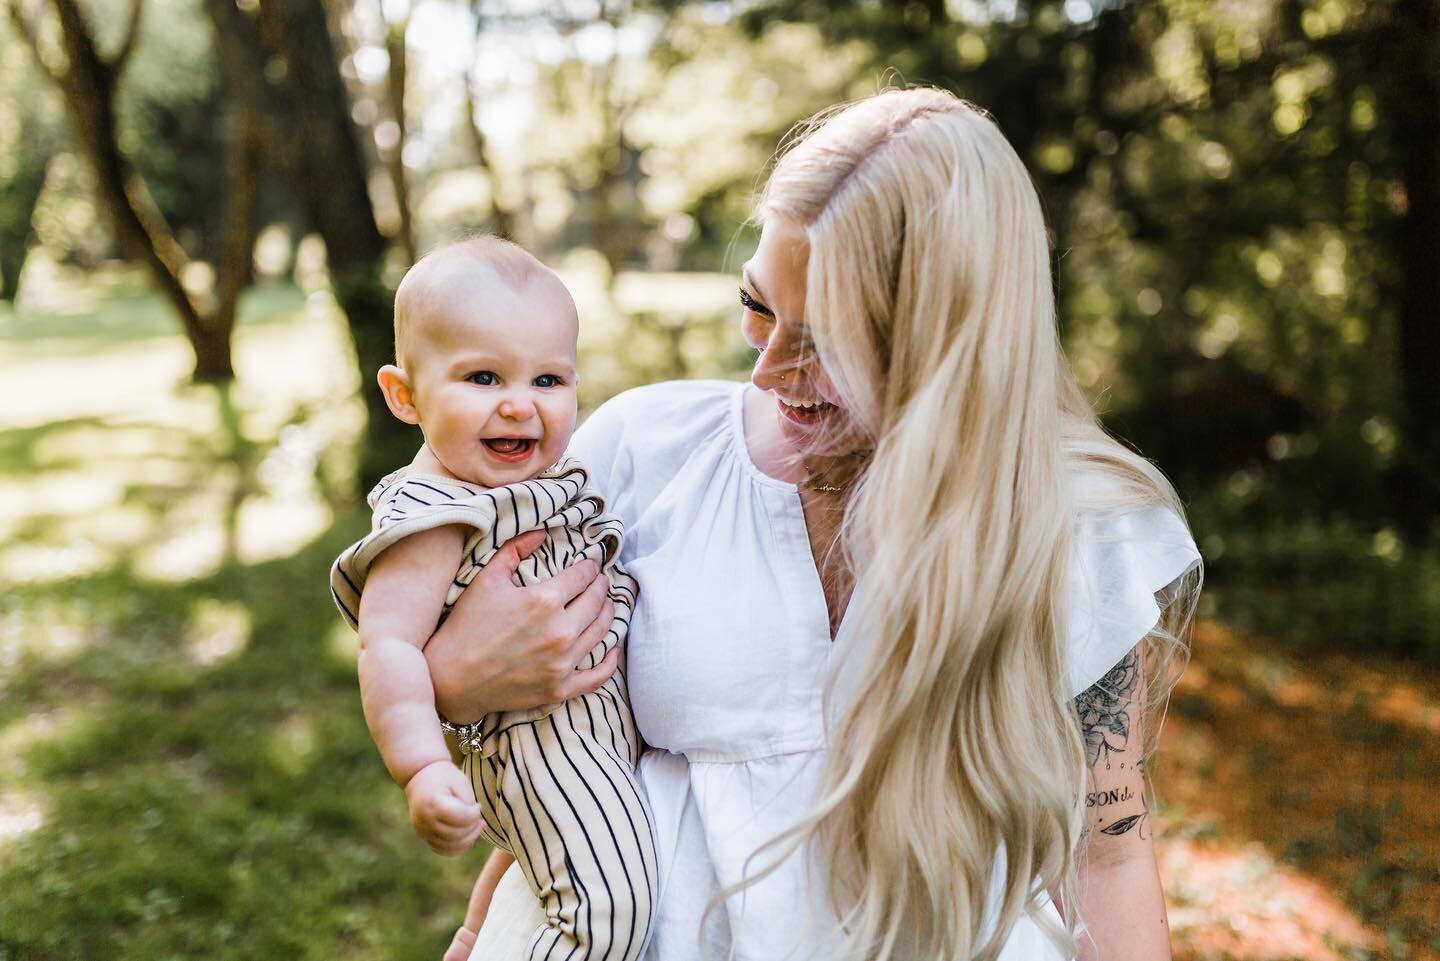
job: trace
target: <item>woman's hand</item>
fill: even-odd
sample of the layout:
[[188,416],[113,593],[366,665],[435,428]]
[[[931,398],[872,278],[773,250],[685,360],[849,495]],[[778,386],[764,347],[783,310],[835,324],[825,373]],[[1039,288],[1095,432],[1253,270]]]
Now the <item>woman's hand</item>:
[[518,588],[511,579],[521,561],[545,543],[545,531],[532,531],[506,542],[463,592],[443,625],[431,636],[424,649],[440,714],[455,723],[469,723],[492,711],[529,709],[565,700],[600,688],[611,675],[618,664],[618,650],[612,650],[594,669],[576,671],[585,654],[603,639],[613,620],[615,610],[608,596],[609,580],[593,561],[581,561],[542,583]]

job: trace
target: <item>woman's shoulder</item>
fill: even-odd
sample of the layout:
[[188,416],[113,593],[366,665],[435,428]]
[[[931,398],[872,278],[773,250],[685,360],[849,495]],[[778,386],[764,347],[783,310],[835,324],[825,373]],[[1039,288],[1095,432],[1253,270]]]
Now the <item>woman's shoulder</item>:
[[627,390],[610,399],[589,416],[573,438],[568,451],[589,467],[598,489],[608,497],[622,516],[649,502],[658,490],[657,485],[667,481],[695,456],[729,443],[736,402],[744,384],[717,380],[668,381]]
[[586,461],[612,456],[619,451],[662,456],[669,451],[685,449],[729,423],[736,394],[744,388],[742,383],[718,380],[665,381],[630,389],[611,398],[593,412],[577,432],[572,443],[572,452]]
[[1187,576],[1199,577],[1203,561],[1184,517],[1171,506],[1149,503],[1118,504],[1103,510],[1082,510],[1076,515],[1069,580],[1068,612],[1068,654],[1071,692],[1079,693],[1095,682],[1160,623],[1163,608],[1180,596],[1180,586]]
[[631,388],[616,395],[597,408],[590,419],[646,430],[692,424],[698,418],[721,416],[728,411],[736,393],[744,388],[743,382],[708,379],[667,381]]

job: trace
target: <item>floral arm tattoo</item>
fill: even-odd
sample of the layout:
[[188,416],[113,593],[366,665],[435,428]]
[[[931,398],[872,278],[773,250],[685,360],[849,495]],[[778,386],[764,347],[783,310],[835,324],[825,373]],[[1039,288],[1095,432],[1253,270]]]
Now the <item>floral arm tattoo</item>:
[[1139,674],[1139,659],[1135,651],[1131,651],[1098,682],[1074,699],[1086,745],[1088,765],[1093,769],[1102,758],[1108,770],[1111,765],[1111,755],[1124,753],[1128,742],[1131,724],[1129,713]]
[[[1141,838],[1147,813],[1144,802],[1128,784],[1117,789],[1101,789],[1102,774],[1117,768],[1122,772],[1129,767],[1136,773],[1143,771],[1143,761],[1136,752],[1129,752],[1132,730],[1138,717],[1131,716],[1140,709],[1136,699],[1141,663],[1138,651],[1132,650],[1099,681],[1074,699],[1085,745],[1091,785],[1085,796],[1086,815],[1093,815],[1095,827],[1103,834],[1117,837],[1139,828]],[[1140,800],[1141,811],[1107,822],[1109,813],[1120,804]]]

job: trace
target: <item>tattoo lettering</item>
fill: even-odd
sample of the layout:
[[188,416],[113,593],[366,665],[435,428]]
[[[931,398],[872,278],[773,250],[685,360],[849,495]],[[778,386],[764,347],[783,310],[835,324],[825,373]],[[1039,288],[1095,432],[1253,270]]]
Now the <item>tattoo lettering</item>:
[[1135,796],[1131,789],[1128,785],[1118,790],[1091,792],[1086,794],[1085,803],[1087,808],[1103,806],[1131,800]]
[[1086,746],[1088,763],[1093,769],[1103,755],[1106,768],[1110,769],[1110,755],[1116,753],[1124,753],[1128,740],[1131,722],[1129,712],[1139,675],[1140,660],[1136,652],[1131,651],[1097,683],[1074,699]]

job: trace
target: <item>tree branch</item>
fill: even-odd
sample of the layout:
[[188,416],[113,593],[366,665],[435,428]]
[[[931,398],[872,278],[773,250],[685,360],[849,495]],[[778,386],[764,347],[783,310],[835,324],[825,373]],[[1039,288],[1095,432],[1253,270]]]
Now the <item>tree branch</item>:
[[41,70],[57,84],[62,84],[66,81],[63,72],[48,63],[42,51],[34,30],[21,11],[18,0],[7,0],[5,5],[7,14],[16,31],[30,51]]
[[130,16],[127,25],[123,41],[115,53],[107,62],[107,66],[113,78],[118,79],[124,70],[134,49],[137,40],[144,7],[144,0],[131,0]]
[[267,80],[267,65],[273,52],[268,50],[256,23],[231,0],[203,0],[212,25],[223,77],[236,102],[243,105],[259,129],[254,133],[260,138],[265,165],[272,169],[283,182],[294,178],[296,139],[286,132],[294,128],[294,112],[280,87]]

